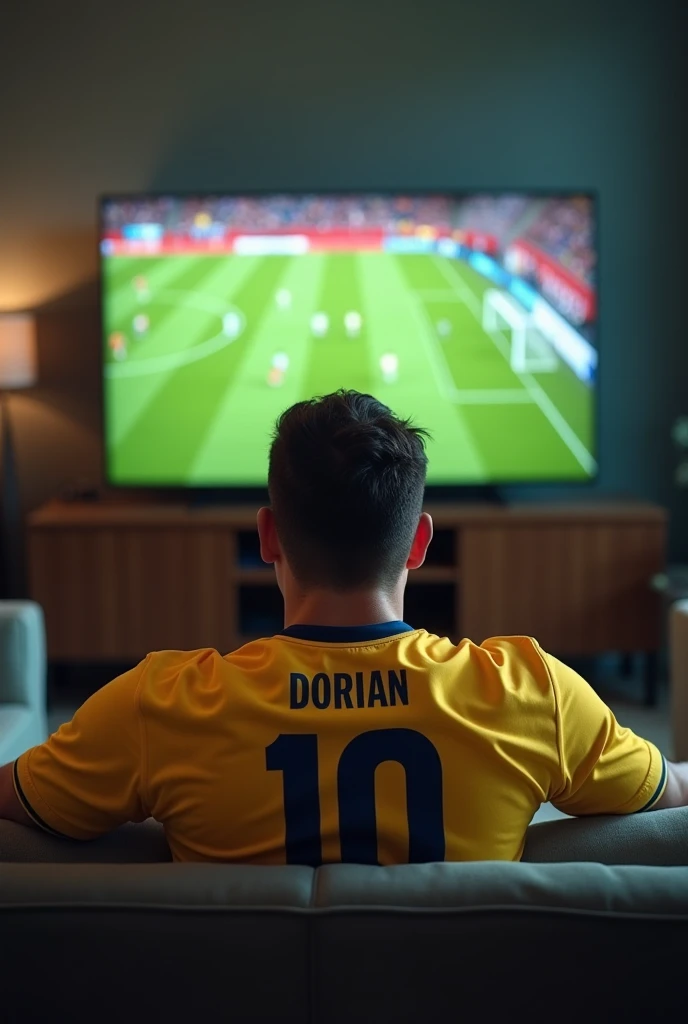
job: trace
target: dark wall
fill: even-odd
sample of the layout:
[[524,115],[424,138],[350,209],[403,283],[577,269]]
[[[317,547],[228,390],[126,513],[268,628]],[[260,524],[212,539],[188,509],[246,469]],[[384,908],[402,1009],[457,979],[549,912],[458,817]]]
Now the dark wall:
[[14,401],[24,505],[32,508],[64,484],[100,478],[97,290],[95,286],[95,198],[106,191],[287,186],[592,187],[599,191],[601,214],[601,491],[632,494],[663,502],[673,509],[673,556],[688,558],[688,496],[674,487],[670,426],[677,413],[688,413],[688,347],[684,339],[685,130],[682,103],[683,5],[673,0],[565,4],[535,0],[416,0],[244,1],[222,5],[205,0],[42,2],[5,8],[0,41],[0,308],[40,307],[41,388]]

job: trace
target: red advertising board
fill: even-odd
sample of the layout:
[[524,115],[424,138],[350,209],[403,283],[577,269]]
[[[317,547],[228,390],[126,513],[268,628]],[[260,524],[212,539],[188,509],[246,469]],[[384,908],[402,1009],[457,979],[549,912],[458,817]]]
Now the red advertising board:
[[325,231],[302,230],[295,226],[289,230],[279,230],[267,232],[246,232],[228,231],[221,234],[203,237],[197,237],[187,234],[166,233],[159,239],[132,239],[123,237],[122,232],[107,232],[104,237],[109,255],[153,255],[196,254],[219,255],[233,253],[236,249],[238,240],[252,240],[258,244],[261,238],[276,240],[299,237],[305,239],[307,251],[380,251],[383,246],[384,233],[381,229],[349,231],[345,229]]
[[582,281],[553,257],[526,240],[519,239],[509,244],[505,254],[505,265],[510,272],[522,276],[535,278],[539,290],[543,296],[572,323],[580,324],[592,321],[596,318],[596,298],[594,288]]

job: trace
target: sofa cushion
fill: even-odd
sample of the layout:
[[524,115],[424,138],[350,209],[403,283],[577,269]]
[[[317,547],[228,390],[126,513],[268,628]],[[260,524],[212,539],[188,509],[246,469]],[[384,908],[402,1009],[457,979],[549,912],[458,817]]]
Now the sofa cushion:
[[0,864],[0,1019],[4,1022],[64,1020],[74,1024],[121,1024],[128,1021],[203,1022],[223,1021],[306,1024],[310,1019],[308,922],[303,911],[310,901],[313,871],[309,868],[289,867],[275,868],[195,864],[115,865],[32,865]]
[[444,911],[495,907],[559,908],[579,911],[602,911],[606,913],[663,914],[683,917],[688,924],[688,868],[674,867],[663,869],[641,866],[614,867],[592,863],[529,864],[509,862],[488,861],[483,862],[400,865],[374,869],[361,865],[330,865],[318,869],[314,899],[318,907],[353,906],[359,908],[404,906],[440,909]]
[[[332,877],[325,892],[320,882],[320,898],[341,899],[355,895],[368,903],[324,912],[312,920],[313,978],[313,1020],[336,1024],[362,1020],[385,1024],[414,1024],[448,1020],[556,1022],[672,1020],[685,1014],[684,970],[688,935],[688,869],[623,867],[577,864],[537,865],[487,864],[434,866],[439,869],[460,867],[454,879],[440,870],[426,892],[418,877],[399,876],[385,892],[359,878]],[[400,901],[402,886],[408,886],[414,907],[386,905],[383,900]],[[609,884],[610,908],[603,909],[605,886]],[[587,902],[599,907],[586,909],[579,904]],[[663,911],[651,909],[656,898]],[[638,896],[638,913],[631,903]],[[420,905],[431,898],[432,907]]]

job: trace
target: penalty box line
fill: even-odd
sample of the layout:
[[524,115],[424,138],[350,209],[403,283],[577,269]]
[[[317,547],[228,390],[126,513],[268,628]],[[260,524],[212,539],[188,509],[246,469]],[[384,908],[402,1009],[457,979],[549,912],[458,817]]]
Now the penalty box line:
[[421,337],[424,341],[437,387],[445,399],[453,404],[462,405],[495,405],[518,404],[534,404],[534,400],[525,388],[512,389],[459,389],[449,382],[454,378],[444,351],[436,336],[433,326],[422,301],[416,293],[413,304],[420,330]]
[[[512,369],[559,436],[585,471],[591,475],[597,469],[597,463],[592,455],[540,385],[531,374],[518,372]],[[435,261],[447,281],[454,281],[456,289],[475,318],[482,328],[479,302],[455,269],[436,257]],[[501,331],[496,331],[489,334],[483,331],[490,339],[505,360],[510,366],[509,351],[509,341]],[[498,344],[498,337],[502,343]]]

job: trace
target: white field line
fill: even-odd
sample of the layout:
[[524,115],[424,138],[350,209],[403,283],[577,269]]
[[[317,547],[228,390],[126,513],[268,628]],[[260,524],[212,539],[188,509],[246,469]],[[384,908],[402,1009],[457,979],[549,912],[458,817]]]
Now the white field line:
[[452,288],[459,296],[477,320],[481,323],[481,305],[479,300],[451,265],[443,259],[438,257],[434,257],[434,262],[440,271]]
[[418,325],[420,337],[425,343],[426,350],[436,385],[440,394],[444,396],[447,401],[453,402],[455,389],[449,382],[448,368],[443,353],[432,328],[427,319],[425,311],[419,299],[413,294],[410,305]]
[[125,362],[110,362],[105,367],[105,376],[113,378],[144,376],[173,370],[209,357],[235,341],[245,329],[246,320],[242,311],[218,297],[206,293],[175,289],[164,289],[155,299],[155,303],[172,304],[178,307],[193,308],[221,317],[231,311],[239,316],[241,323],[241,330],[232,337],[222,331],[200,344],[176,352],[166,353]]
[[159,373],[177,369],[183,366],[206,358],[231,344],[234,339],[228,336],[223,331],[206,341],[190,348],[176,352],[164,354],[154,357],[137,359],[130,362],[118,362],[108,363],[105,368],[105,376],[112,378],[133,377]]
[[[541,386],[531,374],[513,371],[563,441],[579,463],[591,475],[597,467],[596,460],[584,445]],[[435,261],[446,280],[454,280],[458,292],[482,328],[480,302],[457,273],[450,265],[435,257]],[[499,330],[488,334],[495,346],[506,361],[510,364],[510,346],[508,338]]]
[[443,350],[420,299],[416,296],[413,307],[420,331],[421,338],[425,341],[429,360],[438,388],[447,400],[455,404],[471,405],[484,404],[529,404],[534,401],[525,389],[459,389],[450,383],[452,375]]

